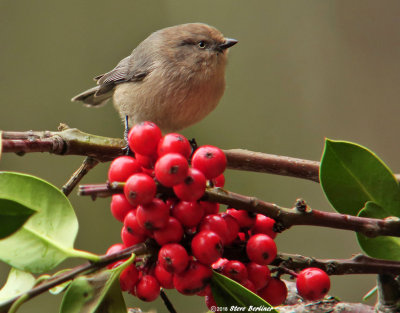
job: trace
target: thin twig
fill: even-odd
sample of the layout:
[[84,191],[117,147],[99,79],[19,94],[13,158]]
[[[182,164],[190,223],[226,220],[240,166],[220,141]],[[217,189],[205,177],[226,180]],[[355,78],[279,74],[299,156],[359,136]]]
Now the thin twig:
[[61,189],[63,193],[67,196],[70,194],[75,187],[88,172],[99,163],[99,161],[91,157],[86,157],[81,166],[76,170],[68,181]]
[[165,305],[170,313],[177,313],[177,312],[172,303],[168,297],[163,289],[161,289],[160,294],[161,297]]

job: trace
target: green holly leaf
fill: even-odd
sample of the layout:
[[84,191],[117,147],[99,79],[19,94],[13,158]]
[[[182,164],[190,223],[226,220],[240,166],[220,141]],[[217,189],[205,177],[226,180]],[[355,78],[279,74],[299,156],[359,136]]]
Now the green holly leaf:
[[74,211],[69,201],[59,189],[47,182],[34,176],[19,173],[9,172],[0,172],[0,198],[19,203],[19,204],[36,212],[28,221],[24,223],[20,229],[11,235],[0,241],[0,259],[13,267],[34,273],[41,273],[50,270],[69,257],[82,257],[94,260],[98,260],[98,256],[86,252],[73,249],[73,245],[78,231],[78,222]]

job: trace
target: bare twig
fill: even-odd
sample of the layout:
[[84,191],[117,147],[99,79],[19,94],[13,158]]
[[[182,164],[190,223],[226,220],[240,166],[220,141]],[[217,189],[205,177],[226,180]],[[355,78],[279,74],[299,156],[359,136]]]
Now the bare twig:
[[86,157],[82,164],[74,173],[68,181],[61,189],[63,193],[67,196],[70,194],[75,187],[88,172],[99,163],[99,161],[91,157]]

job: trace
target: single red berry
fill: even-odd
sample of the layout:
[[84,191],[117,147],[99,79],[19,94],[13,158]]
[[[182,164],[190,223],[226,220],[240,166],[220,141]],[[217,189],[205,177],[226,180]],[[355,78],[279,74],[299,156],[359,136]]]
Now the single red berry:
[[206,145],[198,148],[195,152],[192,157],[192,166],[200,171],[204,174],[207,179],[212,179],[217,177],[223,173],[226,167],[227,162],[226,157],[222,150],[214,146]]
[[148,302],[153,301],[159,296],[160,292],[160,286],[157,280],[154,276],[150,275],[144,275],[138,282],[135,287],[135,295],[140,299],[143,301],[147,301]]
[[148,230],[154,230],[161,229],[167,226],[169,217],[169,209],[167,205],[161,200],[157,198],[153,198],[152,202],[148,204],[144,205],[139,205],[136,212],[136,217],[138,221],[139,225]]
[[200,206],[202,206],[204,210],[204,215],[217,214],[219,211],[219,203],[215,202],[201,201],[199,201]]
[[164,136],[160,141],[158,145],[158,157],[160,157],[168,153],[178,153],[182,155],[187,159],[190,157],[192,150],[191,146],[187,138],[180,134],[174,133],[169,133]]
[[201,231],[193,237],[191,244],[192,253],[201,264],[210,265],[222,257],[223,249],[222,241],[219,235],[212,231],[208,230]]
[[154,231],[154,238],[160,246],[162,246],[168,243],[180,242],[183,237],[184,232],[181,224],[177,218],[170,216],[167,224],[164,228],[157,230]]
[[230,261],[229,260],[225,258],[221,258],[219,259],[211,265],[212,269],[218,272],[222,273],[225,265],[226,264]]
[[256,291],[255,287],[253,283],[250,279],[247,279],[239,283],[241,284],[241,285],[249,290],[254,293],[256,293]]
[[146,204],[150,203],[155,196],[157,187],[155,182],[149,175],[142,173],[138,173],[129,177],[124,186],[124,193],[128,201],[133,205]]
[[275,220],[266,216],[261,214],[257,214],[255,223],[251,229],[251,231],[252,235],[260,233],[265,234],[272,238],[273,239],[276,237],[277,233],[273,231],[273,227],[275,223]]
[[151,122],[146,121],[141,123],[137,124],[129,131],[128,138],[129,147],[136,153],[148,156],[155,155],[157,152],[157,147],[162,135],[161,131],[157,125]]
[[184,247],[179,244],[175,243],[170,243],[172,244],[167,244],[161,247],[160,251],[159,249],[158,260],[159,264],[164,267],[165,270],[171,273],[180,273],[184,271],[187,267],[189,263],[189,257]]
[[189,265],[185,271],[181,273],[174,275],[173,282],[176,289],[179,292],[186,295],[193,295],[202,290],[210,283],[212,275],[212,271],[209,266],[204,265],[197,261],[190,261]]
[[148,234],[147,230],[145,229],[141,226],[139,224],[136,217],[136,210],[134,211],[132,211],[127,214],[124,220],[124,226],[130,234],[133,234],[143,236],[147,236]]
[[216,177],[211,180],[213,185],[215,186],[213,187],[218,187],[223,188],[225,184],[225,178],[223,174],[220,175]]
[[161,287],[165,289],[172,289],[174,288],[173,281],[173,274],[165,270],[165,268],[158,263],[155,268],[154,273],[154,274],[158,281]]
[[129,156],[120,156],[113,160],[109,167],[108,176],[108,180],[111,182],[124,182],[133,174],[141,172],[141,166],[138,161],[134,158]]
[[139,279],[139,272],[134,264],[131,264],[123,270],[120,275],[120,282],[121,290],[124,291],[132,291]]
[[286,285],[284,282],[277,278],[273,277],[270,281],[267,286],[261,289],[257,292],[258,295],[266,301],[272,306],[277,306],[283,304],[283,303],[286,299],[288,292]]
[[158,181],[163,185],[167,187],[172,187],[183,182],[186,177],[188,173],[189,167],[188,162],[186,158],[180,154],[176,153],[168,153],[158,159],[155,165],[155,175]]
[[202,172],[194,168],[189,168],[187,175],[184,179],[182,183],[173,186],[174,193],[180,200],[187,201],[195,201],[201,198],[204,194],[206,186],[206,179]]
[[223,245],[226,245],[228,241],[229,232],[227,224],[224,218],[217,214],[211,214],[213,215],[208,215],[204,217],[200,224],[199,229],[201,231],[205,230],[209,230],[214,232],[220,236]]
[[258,264],[262,265],[266,265],[271,263],[275,258],[277,254],[277,248],[275,243],[273,239],[268,236],[264,234],[257,234],[249,238],[246,246],[246,250],[248,258],[252,261]]
[[227,226],[228,231],[225,244],[228,245],[232,243],[237,237],[240,229],[239,225],[236,219],[231,215],[226,213],[222,213],[221,216],[225,221]]
[[330,279],[328,275],[322,270],[318,268],[306,268],[299,273],[296,280],[296,284],[297,290],[301,297],[307,300],[314,301],[318,300],[323,299],[328,292],[330,288]]
[[128,247],[132,246],[145,241],[146,240],[146,236],[129,232],[129,230],[125,227],[123,227],[121,231],[121,238],[125,246]]
[[246,265],[249,280],[251,280],[254,285],[255,289],[255,290],[259,290],[263,288],[267,285],[271,278],[270,273],[270,271],[268,267],[264,265],[260,265],[256,263],[252,262],[251,262]]
[[238,210],[231,208],[230,208],[225,212],[233,216],[237,221],[241,229],[247,229],[252,228],[256,221],[256,214],[252,212],[249,212],[245,210]]
[[240,283],[248,279],[248,275],[246,267],[242,262],[236,260],[232,260],[230,261],[229,261],[224,265],[223,274],[228,277]]
[[191,202],[181,201],[172,207],[171,214],[180,221],[183,226],[188,227],[194,227],[198,225],[202,219],[204,215],[204,209],[196,202]]
[[[106,255],[112,254],[120,251],[126,248],[123,243],[118,243],[110,246],[106,252]],[[107,268],[111,269],[115,267],[116,264],[120,262],[121,261],[117,261],[115,262],[108,265],[107,264]]]
[[127,199],[124,194],[114,194],[113,196],[112,194],[111,207],[111,212],[114,217],[115,218],[119,221],[123,223],[124,219],[129,212],[134,210],[137,206],[132,205]]

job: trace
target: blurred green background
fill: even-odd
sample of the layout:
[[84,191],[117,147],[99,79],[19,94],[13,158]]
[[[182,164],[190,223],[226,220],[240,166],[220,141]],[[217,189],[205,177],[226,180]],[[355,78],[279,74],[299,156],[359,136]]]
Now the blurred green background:
[[[200,144],[212,144],[224,148],[240,148],[315,160],[320,159],[325,137],[354,141],[372,149],[395,171],[400,171],[398,135],[400,70],[400,2],[367,0],[337,1],[303,0],[281,1],[250,1],[212,0],[194,1],[84,0],[56,1],[0,0],[0,81],[1,101],[0,128],[4,130],[55,130],[61,121],[90,133],[114,137],[122,136],[123,127],[111,104],[94,110],[69,101],[71,97],[93,85],[92,77],[111,69],[151,32],[164,27],[189,22],[203,22],[215,26],[228,36],[239,40],[239,44],[231,49],[226,92],[217,109],[204,121],[182,132],[189,137],[195,137]],[[291,206],[298,197],[305,198],[313,208],[332,211],[318,184],[291,178],[262,174],[228,171],[226,188],[285,206]],[[296,253],[322,258],[346,258],[359,251],[353,232],[309,227],[295,227],[277,237],[278,249],[283,252]],[[88,198],[79,198],[74,194],[71,198],[80,222],[80,230],[76,244],[77,248],[103,254],[109,245],[119,241],[120,224],[113,219],[109,211],[109,200],[92,201]],[[46,154],[30,154],[23,157],[10,154],[2,156],[0,169],[27,172],[41,177],[60,187],[81,163],[82,157],[63,157]],[[333,277],[331,294],[344,300],[357,302],[374,284],[375,276],[354,276]],[[21,312],[57,312],[61,297],[43,295],[22,306]],[[179,312],[204,312],[203,298],[183,296],[167,291]],[[102,164],[88,174],[82,183],[100,183],[106,180],[107,164]],[[145,304],[130,296],[126,296],[128,305],[166,312],[160,300]],[[4,282],[8,268],[2,264],[0,282]],[[62,265],[71,266],[81,263],[75,260]]]

